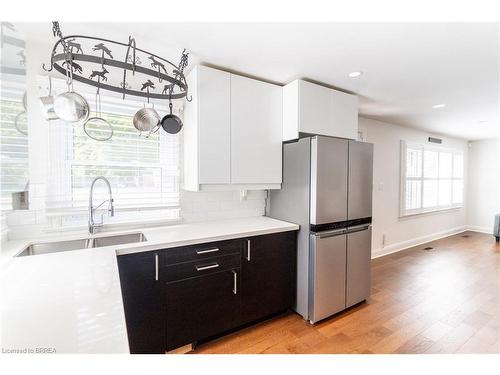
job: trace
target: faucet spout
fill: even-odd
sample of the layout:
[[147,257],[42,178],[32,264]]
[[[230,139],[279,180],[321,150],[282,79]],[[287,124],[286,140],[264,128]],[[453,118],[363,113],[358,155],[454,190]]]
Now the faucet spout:
[[[88,224],[89,234],[93,234],[95,232],[95,228],[102,226],[103,222],[102,217],[100,223],[96,223],[94,219],[94,215],[95,211],[103,205],[103,204],[108,203],[108,210],[109,216],[114,216],[114,208],[111,185],[108,179],[103,176],[97,176],[92,182],[90,187],[89,202],[88,213],[89,217],[88,220]],[[94,207],[93,204],[93,194],[95,183],[101,179],[106,185],[108,190],[109,198],[98,205]]]

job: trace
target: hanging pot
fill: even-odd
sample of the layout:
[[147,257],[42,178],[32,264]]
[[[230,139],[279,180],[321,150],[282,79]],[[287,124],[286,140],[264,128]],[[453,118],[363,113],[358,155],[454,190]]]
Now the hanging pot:
[[159,124],[160,118],[156,111],[153,107],[151,103],[147,103],[143,108],[137,111],[133,118],[133,124],[136,129],[141,132],[151,132]]
[[67,122],[79,122],[87,120],[90,111],[88,103],[83,96],[73,91],[73,83],[71,63],[67,64],[69,68],[66,70],[68,91],[57,96],[54,100],[54,111],[59,118]]
[[77,122],[84,121],[88,118],[89,114],[89,107],[88,103],[85,98],[81,95],[73,91],[69,91],[58,95],[54,100],[54,111],[57,116],[61,119],[67,122]]
[[172,113],[172,104],[171,102],[169,103],[170,113],[164,116],[161,121],[161,125],[162,127],[167,133],[172,134],[177,134],[182,128],[183,124],[181,119],[177,116]]
[[52,85],[51,78],[52,77],[48,76],[49,82],[49,92],[47,96],[45,96],[39,97],[40,103],[40,107],[44,118],[49,121],[58,119],[59,118],[55,112],[54,109],[54,98],[52,95]]

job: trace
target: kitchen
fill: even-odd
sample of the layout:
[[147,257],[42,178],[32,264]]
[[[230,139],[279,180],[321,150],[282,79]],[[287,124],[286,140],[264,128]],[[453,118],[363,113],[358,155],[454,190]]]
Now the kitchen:
[[[425,42],[440,68],[451,61],[450,51],[459,49],[464,69],[482,69],[498,76],[498,24],[434,24],[423,33],[417,24],[309,24],[306,35],[353,36],[376,44],[398,33],[404,36],[383,48],[397,57],[402,49],[410,55],[396,69],[416,69],[412,77],[401,82],[384,70],[377,56],[360,63],[361,47],[335,59],[343,46],[324,59],[336,69],[320,64],[278,72],[288,42],[309,53],[320,46],[303,45],[294,24],[263,24],[255,37],[273,34],[285,44],[274,51],[275,44],[247,46],[251,54],[262,47],[262,57],[245,65],[245,51],[233,44],[219,52],[217,46],[228,31],[235,33],[234,40],[248,38],[253,25],[214,24],[204,39],[204,24],[92,24],[64,22],[2,23],[3,58],[2,97],[2,169],[2,217],[2,347],[6,353],[23,352],[106,354],[233,354],[500,353],[497,233],[500,208],[498,175],[487,172],[500,157],[498,114],[491,106],[498,97],[498,84],[487,88],[483,78],[465,81],[485,102],[460,113],[463,102],[453,70],[442,80],[447,86],[429,88],[421,78],[434,64],[419,65],[414,47]],[[177,35],[167,47],[147,35]],[[469,117],[485,122],[477,132],[468,126]],[[412,91],[419,100],[406,99]],[[448,295],[452,286],[461,292]],[[455,122],[460,115],[468,121]]]

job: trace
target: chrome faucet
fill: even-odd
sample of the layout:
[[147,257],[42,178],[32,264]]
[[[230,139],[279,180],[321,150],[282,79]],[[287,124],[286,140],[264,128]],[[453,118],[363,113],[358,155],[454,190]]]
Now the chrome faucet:
[[[95,223],[94,218],[94,212],[104,204],[108,201],[108,212],[110,217],[114,216],[114,208],[111,187],[110,182],[106,178],[102,176],[98,176],[92,181],[90,189],[89,204],[89,209],[88,207],[89,212],[88,225],[89,234],[93,234],[95,232],[95,228],[103,226],[103,215],[101,215],[101,219],[100,223]],[[99,180],[104,181],[107,186],[109,195],[109,199],[102,202],[97,206],[93,208],[93,191],[95,183]]]

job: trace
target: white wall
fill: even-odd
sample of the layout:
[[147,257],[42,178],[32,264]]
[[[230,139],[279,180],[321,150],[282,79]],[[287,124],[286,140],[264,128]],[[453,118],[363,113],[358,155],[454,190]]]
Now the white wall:
[[[444,140],[441,146],[464,150],[464,162],[467,166],[467,141],[430,134],[419,130],[359,117],[359,127],[365,134],[367,141],[374,144],[374,171],[372,252],[375,257],[432,240],[464,229],[466,224],[466,212],[465,208],[456,209],[402,218],[399,217],[400,187],[400,141],[403,140],[415,142],[426,143],[429,136],[436,136]],[[383,245],[383,237],[384,233],[387,238]]]
[[500,138],[496,139],[492,139],[470,142],[469,147],[469,154],[467,192],[467,222],[470,227],[470,229],[492,233],[494,218],[494,214],[500,214]]

